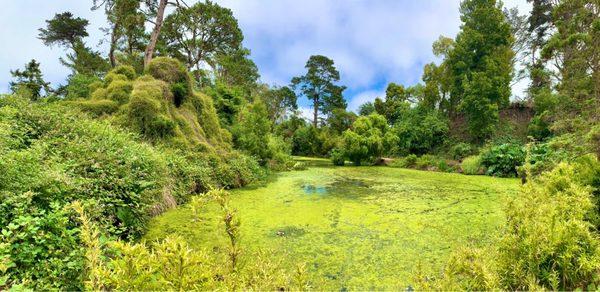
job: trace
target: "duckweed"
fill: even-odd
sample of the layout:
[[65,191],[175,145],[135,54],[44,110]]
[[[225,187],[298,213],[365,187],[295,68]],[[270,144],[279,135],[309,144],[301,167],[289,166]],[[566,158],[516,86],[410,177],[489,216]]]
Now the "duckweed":
[[[309,166],[307,170],[278,173],[266,184],[232,191],[231,203],[238,211],[242,222],[241,233],[241,247],[252,250],[266,249],[273,250],[272,256],[284,259],[292,269],[298,263],[305,263],[314,288],[329,290],[406,289],[411,283],[411,276],[419,266],[439,271],[454,248],[463,244],[482,245],[491,240],[500,227],[503,220],[502,205],[505,199],[516,194],[519,184],[517,180],[382,167],[332,167],[322,160],[302,160]],[[218,250],[226,245],[220,214],[216,205],[207,202],[198,219],[188,207],[181,207],[155,218],[145,239],[150,240],[161,239],[172,233],[182,236],[193,246]]]

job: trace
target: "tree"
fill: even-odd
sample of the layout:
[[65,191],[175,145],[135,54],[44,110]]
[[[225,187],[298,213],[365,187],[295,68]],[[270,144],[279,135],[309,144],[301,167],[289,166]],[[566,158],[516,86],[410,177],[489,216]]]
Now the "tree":
[[218,54],[216,60],[217,69],[216,71],[217,79],[231,86],[241,86],[248,92],[255,88],[260,77],[256,64],[249,58],[250,52],[247,48],[241,48],[228,53],[226,52]]
[[145,0],[148,12],[148,18],[154,15],[155,19],[153,22],[154,26],[152,31],[150,35],[150,39],[146,47],[144,55],[144,68],[146,68],[150,62],[152,60],[161,29],[163,25],[164,15],[166,8],[169,3],[167,0]]
[[24,90],[26,90],[25,94],[28,94],[33,101],[38,100],[42,95],[42,89],[46,93],[50,92],[49,82],[45,82],[43,79],[43,76],[39,67],[41,65],[34,58],[30,62],[25,65],[25,69],[23,71],[19,70],[10,71],[11,75],[17,80],[15,81],[11,81],[10,84],[11,91],[14,93],[20,93]]
[[297,96],[289,87],[285,86],[283,87],[275,87],[271,89],[267,89],[263,96],[267,109],[270,119],[274,125],[282,121],[287,113],[296,111],[298,107],[297,104]]
[[268,146],[271,127],[271,123],[268,118],[267,108],[263,102],[259,100],[247,105],[238,115],[237,122],[233,128],[234,140],[234,144],[241,149],[256,157],[264,164],[272,155]]
[[77,43],[81,41],[83,38],[89,36],[85,28],[89,25],[89,21],[78,17],[74,18],[72,12],[64,12],[55,15],[53,19],[47,20],[46,19],[47,27],[39,29],[40,33],[38,37],[43,41],[45,45],[50,46],[56,45],[69,47],[73,50]]
[[127,60],[131,63],[131,59],[136,59],[142,51],[143,53],[146,36],[144,24],[145,20],[145,16],[141,11],[141,0],[94,0],[92,10],[100,9],[103,5],[109,23],[109,27],[105,30],[110,37],[109,59],[112,67],[117,66],[117,51],[124,52]]
[[384,153],[385,148],[384,147],[385,144],[384,139],[388,126],[384,116],[377,114],[373,114],[368,116],[361,116],[356,119],[352,126],[352,129],[346,130],[343,134],[343,152],[345,157],[352,161],[354,165],[360,165],[367,160],[371,160],[380,156]]
[[358,113],[361,116],[367,116],[375,112],[375,107],[373,103],[374,102],[367,102],[359,106]]
[[[185,63],[190,70],[195,67],[197,71],[201,70],[202,66],[206,64],[216,68],[217,56],[222,55],[227,55],[240,49],[243,36],[236,19],[235,19],[231,10],[220,6],[210,1],[196,3],[190,7],[180,6],[164,20],[163,30],[161,40],[164,42],[169,54]],[[238,51],[238,56],[245,57],[244,51]]]
[[102,75],[110,69],[110,65],[100,52],[95,51],[90,48],[85,46],[82,41],[77,41],[73,49],[73,53],[67,53],[65,58],[60,58],[61,63],[72,70],[74,74],[81,74],[98,77]]
[[491,135],[498,122],[498,110],[509,103],[510,83],[512,79],[512,59],[514,55],[511,47],[513,42],[510,25],[496,0],[466,0],[461,3],[461,30],[457,36],[453,49],[449,52],[448,63],[450,65],[453,79],[451,90],[452,97],[459,105],[459,109],[465,114],[472,139],[480,141]]
[[335,67],[333,60],[321,55],[314,55],[310,57],[305,66],[307,72],[305,75],[293,78],[291,86],[310,101],[313,103],[313,126],[318,127],[319,114],[328,115],[332,113],[333,109],[340,108],[346,109],[347,105],[343,98],[342,94],[346,87],[336,85],[340,78],[339,73]]

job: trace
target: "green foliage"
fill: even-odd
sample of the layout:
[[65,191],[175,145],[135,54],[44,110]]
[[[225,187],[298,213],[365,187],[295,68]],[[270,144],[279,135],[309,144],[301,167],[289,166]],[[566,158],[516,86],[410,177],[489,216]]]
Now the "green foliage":
[[459,142],[451,147],[450,152],[450,154],[453,159],[460,160],[464,158],[473,153],[473,148],[470,144],[462,142]]
[[504,143],[506,144],[495,145],[490,147],[482,152],[480,156],[481,158],[481,163],[487,170],[487,174],[494,176],[508,177],[517,175],[517,168],[523,164],[525,160],[525,152],[522,145],[514,143]]
[[111,73],[126,76],[127,80],[132,81],[136,79],[137,75],[137,74],[135,70],[136,69],[131,66],[127,65],[120,65],[110,70]]
[[100,81],[99,77],[85,75],[81,74],[76,74],[69,77],[67,86],[66,87],[66,99],[76,99],[81,98],[86,99],[90,98],[91,94],[94,90],[91,85],[96,82]]
[[193,87],[189,75],[185,66],[176,59],[165,57],[158,57],[153,59],[148,65],[146,69],[148,74],[157,79],[167,82],[171,87],[172,92],[175,97],[175,105],[178,106],[184,103],[187,98],[193,93]]
[[331,152],[330,156],[331,158],[332,163],[337,166],[344,166],[345,162],[345,153],[340,149],[334,148]]
[[130,81],[116,80],[111,82],[106,89],[106,96],[107,98],[116,102],[119,104],[123,104],[128,102],[131,93],[133,89],[133,85]]
[[314,110],[313,119],[313,126],[318,127],[319,114],[330,115],[334,109],[339,108],[345,109],[347,105],[343,98],[342,94],[346,87],[334,84],[339,81],[340,77],[338,70],[335,68],[333,60],[321,55],[314,55],[310,57],[305,66],[307,70],[306,75],[292,78],[292,88],[308,99],[312,104]]
[[511,27],[501,9],[501,5],[494,0],[466,0],[461,3],[461,19],[463,23],[459,32],[446,60],[452,73],[452,80],[450,112],[453,113],[455,109],[460,109],[467,117],[469,132],[474,140],[481,141],[492,134],[498,122],[498,110],[508,104],[510,93],[510,85],[513,67],[511,61],[514,54],[511,48],[513,40],[511,33]]
[[267,146],[268,144],[271,126],[267,111],[265,104],[259,101],[256,101],[248,106],[239,113],[238,122],[234,127],[232,132],[234,136],[234,144],[241,149],[254,156],[264,164],[268,159],[272,158],[272,154]]
[[437,146],[442,145],[445,140],[449,128],[447,120],[435,112],[423,112],[417,109],[412,109],[407,113],[392,127],[390,132],[397,138],[394,145],[391,145],[389,151],[396,154],[404,155],[412,153],[417,154],[423,154],[432,150]]
[[471,175],[484,174],[485,170],[481,163],[481,158],[478,154],[477,156],[471,156],[464,158],[462,162],[461,163],[461,168],[463,173],[467,175]]
[[39,29],[40,33],[38,37],[48,46],[57,45],[75,47],[75,43],[82,40],[83,38],[89,36],[85,28],[89,25],[89,21],[78,17],[74,18],[72,12],[62,12],[64,13],[55,14],[54,18],[46,21],[48,27]]
[[585,220],[593,209],[589,189],[580,185],[574,180],[575,174],[573,167],[560,163],[555,170],[542,176],[539,180],[527,184],[519,197],[510,203],[507,209],[507,232],[502,236],[498,249],[500,253],[498,260],[502,286],[512,290],[544,289],[559,290],[588,289],[589,284],[599,284],[598,274],[600,266],[600,243],[597,235],[592,232],[590,223]]
[[119,109],[119,104],[112,100],[102,99],[92,99],[94,100],[78,101],[72,103],[85,112],[89,113],[95,117],[99,117],[105,115],[109,115],[114,113]]
[[388,127],[387,122],[383,116],[378,114],[372,114],[372,115],[359,117],[353,124],[351,130],[348,130],[343,133],[343,150],[347,158],[355,164],[353,165],[359,165],[363,162],[377,158],[384,153],[384,136]]
[[10,72],[13,78],[16,78],[16,81],[11,81],[10,84],[11,91],[14,93],[21,93],[25,90],[31,99],[32,100],[38,100],[42,95],[42,89],[47,94],[50,92],[49,83],[44,81],[41,71],[39,67],[40,63],[36,62],[33,58],[25,67],[23,71],[19,70],[11,71]]

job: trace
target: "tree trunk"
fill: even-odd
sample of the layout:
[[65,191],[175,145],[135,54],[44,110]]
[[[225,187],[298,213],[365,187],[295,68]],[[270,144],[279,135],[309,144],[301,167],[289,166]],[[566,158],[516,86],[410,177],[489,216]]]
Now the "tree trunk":
[[152,59],[158,38],[161,29],[164,16],[164,12],[167,5],[167,0],[160,0],[157,12],[157,14],[154,28],[151,34],[150,42],[148,44],[146,48],[144,59],[144,68],[146,68],[149,63]]
[[116,66],[116,59],[114,54],[116,49],[118,38],[117,34],[119,29],[119,24],[115,23],[112,33],[109,53],[109,57],[110,63],[113,68]]
[[313,121],[313,125],[316,129],[318,125],[318,103],[315,99],[314,106]]

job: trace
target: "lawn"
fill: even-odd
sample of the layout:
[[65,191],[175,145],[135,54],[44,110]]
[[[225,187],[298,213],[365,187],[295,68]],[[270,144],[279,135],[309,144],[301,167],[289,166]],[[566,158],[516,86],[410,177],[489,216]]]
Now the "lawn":
[[[268,249],[273,257],[289,264],[290,269],[297,263],[305,263],[310,278],[317,288],[341,290],[348,289],[405,289],[411,284],[411,274],[420,266],[428,270],[440,270],[455,246],[468,244],[481,245],[492,239],[503,221],[503,205],[507,198],[515,195],[519,187],[519,180],[421,171],[384,167],[328,167],[324,161],[311,159],[304,161],[311,166],[307,170],[279,173],[263,185],[231,191],[231,204],[238,210],[242,223],[242,247],[246,249]],[[182,207],[168,212],[154,219],[145,240],[157,240],[171,233],[182,236],[195,248],[217,248],[224,245],[225,238],[220,223],[221,214],[214,203],[206,205],[198,222],[189,207]]]

